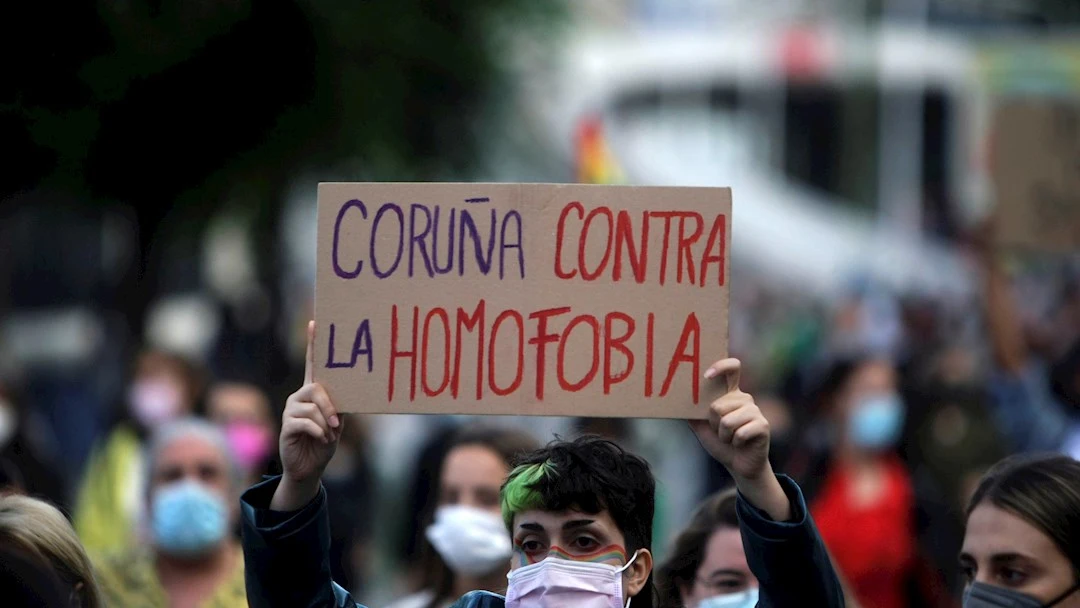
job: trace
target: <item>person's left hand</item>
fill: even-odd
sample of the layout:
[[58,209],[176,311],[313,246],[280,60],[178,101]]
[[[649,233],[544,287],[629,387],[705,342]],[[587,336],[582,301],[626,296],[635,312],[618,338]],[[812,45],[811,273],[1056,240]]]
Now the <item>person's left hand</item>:
[[705,373],[705,378],[719,378],[726,383],[727,392],[710,405],[709,420],[691,420],[690,424],[703,448],[727,469],[734,479],[741,493],[754,505],[765,510],[777,521],[786,521],[790,516],[790,504],[775,476],[768,458],[770,439],[770,426],[751,395],[739,390],[740,361],[729,357],[712,364]]
[[718,377],[727,383],[727,392],[710,405],[709,420],[693,420],[691,425],[703,447],[737,479],[758,479],[764,474],[771,474],[768,458],[770,432],[769,424],[751,395],[740,390],[739,383],[741,364],[737,359],[730,358],[713,363],[704,374],[708,378]]

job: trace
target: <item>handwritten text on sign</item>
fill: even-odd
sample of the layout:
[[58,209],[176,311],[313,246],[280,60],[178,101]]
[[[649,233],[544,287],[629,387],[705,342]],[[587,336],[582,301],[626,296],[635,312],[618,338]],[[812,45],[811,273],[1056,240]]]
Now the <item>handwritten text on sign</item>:
[[511,184],[332,184],[319,185],[316,376],[342,411],[389,413],[457,413],[701,418],[722,387],[701,377],[708,364],[726,354],[731,196],[729,189]]
[[1041,251],[1075,252],[1080,246],[1080,100],[1015,98],[999,106],[994,113],[993,173],[997,200],[997,234],[1000,244]]

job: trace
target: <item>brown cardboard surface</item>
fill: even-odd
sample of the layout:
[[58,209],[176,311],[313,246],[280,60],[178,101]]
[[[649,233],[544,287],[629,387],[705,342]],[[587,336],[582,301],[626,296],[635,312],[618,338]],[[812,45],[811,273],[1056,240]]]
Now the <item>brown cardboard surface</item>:
[[705,418],[708,404],[723,392],[723,380],[704,381],[702,375],[709,364],[726,356],[731,198],[731,189],[528,184],[326,183],[319,185],[316,308],[315,379],[326,387],[338,410],[350,412]]
[[1080,248],[1080,101],[1033,99],[1017,99],[1004,104],[997,109],[994,117],[992,166],[997,204],[997,232],[1000,245],[1045,251],[1075,251]]

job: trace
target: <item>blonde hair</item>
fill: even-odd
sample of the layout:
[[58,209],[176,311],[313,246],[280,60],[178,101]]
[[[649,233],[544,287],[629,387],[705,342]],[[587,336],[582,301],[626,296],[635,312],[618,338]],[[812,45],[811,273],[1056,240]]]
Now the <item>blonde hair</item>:
[[81,608],[105,608],[93,571],[91,562],[68,519],[54,506],[44,501],[16,494],[0,495],[0,544],[13,545],[51,566],[60,579],[74,588],[79,586]]

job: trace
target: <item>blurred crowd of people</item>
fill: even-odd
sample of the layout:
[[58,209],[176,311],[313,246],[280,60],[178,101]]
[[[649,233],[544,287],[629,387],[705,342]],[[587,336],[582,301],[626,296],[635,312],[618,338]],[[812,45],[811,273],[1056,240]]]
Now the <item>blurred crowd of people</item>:
[[[731,353],[747,362],[742,381],[772,425],[772,466],[797,481],[853,603],[873,607],[956,606],[967,581],[958,561],[970,499],[979,480],[994,463],[1014,453],[1056,452],[1080,458],[1080,270],[1076,259],[1006,256],[974,238],[969,249],[982,286],[977,300],[959,303],[886,293],[867,281],[854,284],[848,298],[830,304],[770,291],[748,277],[735,288],[731,324]],[[282,406],[269,395],[270,379],[234,378],[215,370],[212,363],[149,347],[134,358],[121,406],[93,414],[107,431],[96,438],[82,474],[72,479],[54,440],[60,433],[10,373],[0,381],[0,484],[6,493],[41,497],[64,511],[90,557],[102,597],[82,605],[245,606],[244,559],[239,549],[239,494],[267,474],[278,473],[278,433]],[[709,554],[719,575],[702,581],[676,558],[668,561],[661,575],[686,582],[682,599],[688,607],[717,590],[740,591],[750,576],[745,562],[720,563],[737,554],[722,547],[738,540],[733,493],[715,495],[688,519],[698,501],[732,485],[726,471],[695,449],[685,449],[688,430],[660,421],[584,419],[576,421],[499,419],[482,424],[470,417],[373,417],[348,425],[325,472],[331,535],[328,553],[333,579],[370,604],[404,608],[446,607],[470,589],[504,589],[510,548],[500,513],[499,493],[515,455],[537,448],[558,432],[565,438],[594,433],[647,456],[659,476],[654,527],[658,555]]]

